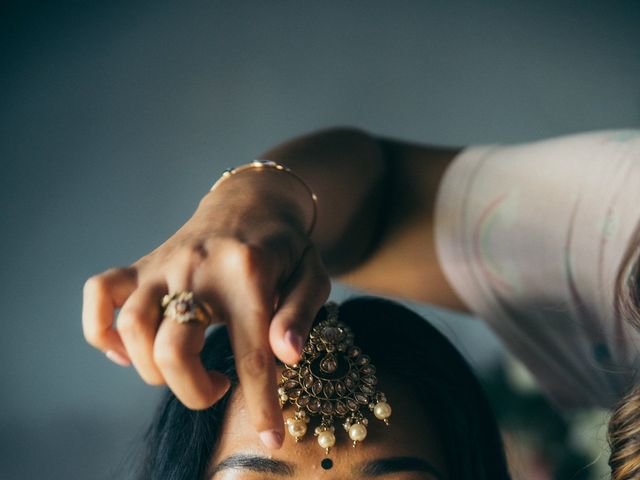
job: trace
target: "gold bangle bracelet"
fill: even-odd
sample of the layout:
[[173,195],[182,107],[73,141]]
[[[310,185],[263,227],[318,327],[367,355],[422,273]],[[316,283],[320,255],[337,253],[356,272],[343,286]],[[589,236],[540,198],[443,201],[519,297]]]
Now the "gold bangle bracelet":
[[316,223],[318,206],[317,208],[318,200],[316,195],[305,181],[285,166],[269,160],[254,160],[252,162],[235,167],[225,169],[221,176],[213,185],[210,189],[210,192],[219,186],[224,181],[231,177],[246,171],[258,169],[263,169],[267,168],[286,173],[297,180],[305,189],[308,192],[313,204],[313,211],[311,223],[306,235],[311,235]]

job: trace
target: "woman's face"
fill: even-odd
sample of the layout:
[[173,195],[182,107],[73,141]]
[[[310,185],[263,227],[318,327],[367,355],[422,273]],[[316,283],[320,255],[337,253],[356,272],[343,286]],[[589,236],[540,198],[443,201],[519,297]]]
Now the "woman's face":
[[[219,441],[211,462],[207,480],[255,480],[320,479],[443,480],[447,478],[442,447],[430,420],[430,415],[407,389],[382,376],[381,382],[393,408],[389,426],[369,415],[368,437],[354,449],[340,423],[336,422],[336,443],[327,456],[317,442],[313,430],[319,421],[313,417],[306,434],[298,443],[286,432],[283,447],[276,451],[270,451],[264,446],[250,423],[241,387],[235,391],[228,406]],[[285,419],[293,415],[293,410],[289,408],[284,410]],[[333,464],[326,470],[327,463]]]

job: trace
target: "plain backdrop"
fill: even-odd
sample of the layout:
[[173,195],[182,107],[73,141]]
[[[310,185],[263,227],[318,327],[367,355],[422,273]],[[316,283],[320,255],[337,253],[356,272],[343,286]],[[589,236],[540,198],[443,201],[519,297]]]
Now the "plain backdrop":
[[[245,163],[279,141],[322,127],[344,125],[360,127],[379,134],[429,143],[458,146],[474,143],[519,142],[580,131],[640,126],[640,3],[633,1],[568,2],[543,0],[431,1],[83,1],[3,2],[0,7],[0,279],[0,479],[106,479],[148,420],[159,391],[142,383],[132,369],[118,368],[84,343],[80,326],[81,288],[86,277],[115,265],[127,265],[163,241],[185,220],[224,167]],[[419,309],[451,335],[479,369],[500,354],[496,341],[479,321],[424,306]],[[337,287],[334,299],[351,293]]]

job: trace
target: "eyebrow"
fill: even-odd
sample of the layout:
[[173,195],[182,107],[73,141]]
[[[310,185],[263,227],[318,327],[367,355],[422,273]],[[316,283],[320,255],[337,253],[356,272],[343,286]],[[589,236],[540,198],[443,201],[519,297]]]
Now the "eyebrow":
[[393,457],[375,460],[367,462],[360,467],[360,471],[364,477],[378,477],[395,473],[404,472],[418,472],[429,473],[436,480],[444,480],[444,475],[430,463],[425,460],[415,457],[403,456],[405,457]]
[[[229,469],[241,469],[281,476],[294,476],[295,466],[285,461],[272,459],[258,455],[246,454],[235,454],[226,458],[209,470],[207,478],[211,479],[219,472]],[[359,469],[361,474],[366,477],[378,477],[401,472],[419,472],[428,473],[438,480],[443,480],[444,476],[435,467],[425,460],[415,457],[391,457],[362,463]]]
[[211,479],[215,475],[223,470],[234,469],[241,469],[248,470],[260,473],[266,473],[274,475],[287,476],[292,476],[294,472],[295,468],[292,464],[280,460],[276,460],[257,455],[247,454],[235,454],[226,458],[209,470],[207,478]]

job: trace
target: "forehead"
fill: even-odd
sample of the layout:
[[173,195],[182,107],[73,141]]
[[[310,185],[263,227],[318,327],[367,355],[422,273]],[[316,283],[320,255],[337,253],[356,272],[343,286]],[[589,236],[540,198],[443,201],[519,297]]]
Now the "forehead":
[[[340,421],[336,420],[336,443],[327,456],[318,444],[313,432],[319,418],[312,418],[306,435],[298,443],[286,432],[283,447],[275,452],[264,447],[250,422],[249,414],[245,406],[245,399],[240,386],[233,394],[225,415],[219,440],[210,464],[215,465],[231,455],[242,454],[258,455],[288,462],[295,466],[295,478],[315,479],[344,478],[358,478],[357,472],[358,466],[369,461],[392,457],[415,457],[425,460],[442,472],[446,472],[441,443],[431,420],[438,412],[428,412],[409,389],[391,380],[383,379],[388,399],[394,410],[388,427],[370,414],[367,439],[353,448],[346,432],[342,429]],[[260,478],[258,474],[244,476],[235,474],[227,477],[222,471],[215,479],[234,478]],[[333,466],[329,472],[321,467],[322,460],[328,457],[333,461]],[[288,408],[283,411],[284,420],[292,416],[295,410]],[[425,477],[405,476],[401,478],[426,478]]]

